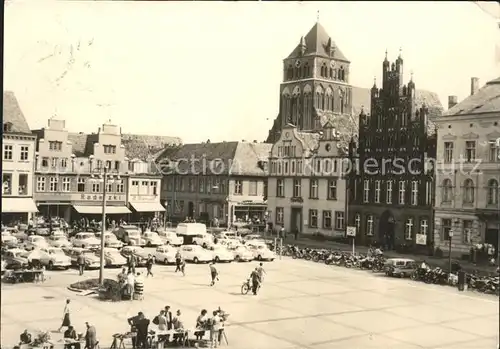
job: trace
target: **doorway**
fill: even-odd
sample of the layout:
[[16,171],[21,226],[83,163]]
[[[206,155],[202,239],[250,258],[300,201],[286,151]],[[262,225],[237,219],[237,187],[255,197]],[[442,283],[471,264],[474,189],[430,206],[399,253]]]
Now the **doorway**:
[[292,207],[291,210],[290,233],[295,233],[297,230],[300,235],[302,232],[302,207]]
[[388,209],[381,215],[379,223],[378,235],[379,241],[383,243],[388,250],[394,249],[395,231],[395,224],[396,222],[392,213]]
[[188,205],[188,217],[192,217],[193,219],[194,215],[194,204],[193,202],[189,202]]
[[498,250],[498,238],[499,230],[494,228],[487,228],[485,232],[485,243],[490,244],[494,246],[496,251]]

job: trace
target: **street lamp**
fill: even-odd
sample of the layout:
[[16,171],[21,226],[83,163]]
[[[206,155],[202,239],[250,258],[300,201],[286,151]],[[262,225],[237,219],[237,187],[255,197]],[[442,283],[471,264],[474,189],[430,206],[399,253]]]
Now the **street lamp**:
[[449,254],[448,259],[449,265],[449,272],[451,275],[452,267],[452,256],[451,258],[452,247],[451,242],[452,244],[453,230],[454,229],[450,229],[449,234],[448,232],[449,244]]
[[[103,184],[103,188],[102,191],[103,195],[101,204],[102,206],[102,213],[100,245],[100,262],[99,281],[100,285],[103,285],[104,277],[104,250],[105,246],[106,214],[106,203],[107,185],[114,182],[114,175],[116,174],[117,180],[120,180],[120,176],[115,173],[118,171],[111,171],[109,167],[104,167],[102,168],[97,168],[92,172],[91,177],[93,180]],[[95,174],[99,175],[99,179],[95,179]]]

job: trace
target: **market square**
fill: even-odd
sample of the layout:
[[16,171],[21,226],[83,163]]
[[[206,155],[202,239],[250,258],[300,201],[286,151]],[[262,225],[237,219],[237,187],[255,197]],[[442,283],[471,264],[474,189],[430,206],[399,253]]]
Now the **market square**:
[[[72,320],[77,331],[83,331],[84,323],[88,321],[96,327],[101,347],[110,347],[113,333],[121,333],[127,330],[126,319],[142,311],[150,319],[168,304],[174,310],[181,310],[186,326],[193,325],[202,307],[209,310],[220,307],[230,314],[226,330],[229,344],[223,347],[239,349],[264,348],[291,349],[356,348],[485,348],[495,348],[498,339],[499,317],[498,298],[472,293],[460,294],[453,288],[431,285],[416,284],[408,280],[393,279],[369,273],[284,258],[264,265],[267,274],[261,291],[257,296],[240,294],[240,286],[257,263],[235,263],[219,265],[220,282],[209,288],[209,271],[207,265],[188,265],[185,277],[174,273],[174,267],[157,265],[153,268],[154,277],[145,280],[145,296],[143,301],[102,302],[93,296],[85,296],[66,290],[69,284],[81,279],[76,270],[48,272],[46,282],[37,284],[2,285],[2,346],[15,345],[22,330],[55,330],[60,326],[64,299],[72,299],[73,309]],[[84,273],[84,278],[97,277],[96,270]],[[119,270],[106,270],[106,277],[112,278]],[[54,339],[61,335],[53,333]]]

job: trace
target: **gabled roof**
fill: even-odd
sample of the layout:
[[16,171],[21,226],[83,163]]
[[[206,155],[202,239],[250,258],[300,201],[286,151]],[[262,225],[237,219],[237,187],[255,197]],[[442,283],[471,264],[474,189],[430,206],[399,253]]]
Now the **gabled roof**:
[[[349,61],[341,51],[339,47],[337,47],[335,43],[328,34],[321,24],[318,21],[309,31],[304,38],[305,43],[306,47],[304,55],[318,55],[323,56],[330,57],[330,54],[327,50],[328,42],[330,39],[332,45],[335,49],[334,54],[332,58],[338,60],[349,62]],[[296,47],[288,57],[288,58],[292,58],[301,56],[300,42]]]
[[9,91],[3,91],[3,123],[11,123],[11,131],[8,133],[32,134],[26,119],[13,92]]
[[444,113],[443,116],[462,115],[470,115],[482,113],[496,112],[500,112],[500,77],[489,82],[474,94],[468,97]]
[[265,176],[267,173],[267,163],[272,146],[272,144],[261,143],[239,142],[236,150],[231,169],[231,173],[236,175],[255,176]]

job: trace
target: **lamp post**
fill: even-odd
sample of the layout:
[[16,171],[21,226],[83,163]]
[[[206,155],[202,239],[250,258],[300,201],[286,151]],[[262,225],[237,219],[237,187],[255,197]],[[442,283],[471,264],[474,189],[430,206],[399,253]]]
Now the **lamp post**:
[[[100,240],[100,260],[99,283],[101,285],[103,285],[104,277],[104,264],[105,266],[104,257],[105,240],[106,222],[106,202],[107,186],[109,183],[114,181],[113,177],[114,173],[113,174],[109,167],[97,168],[92,172],[91,177],[93,178],[96,172],[100,178],[96,180],[103,183],[103,188],[102,193],[103,195],[101,203],[102,209],[101,233]],[[119,175],[117,175],[117,179],[120,179]]]
[[454,232],[453,233],[453,229],[450,229],[449,234],[448,232],[449,244],[449,254],[448,258],[449,266],[449,272],[451,275],[452,265],[452,259],[451,255],[452,249],[452,245],[451,245]]

